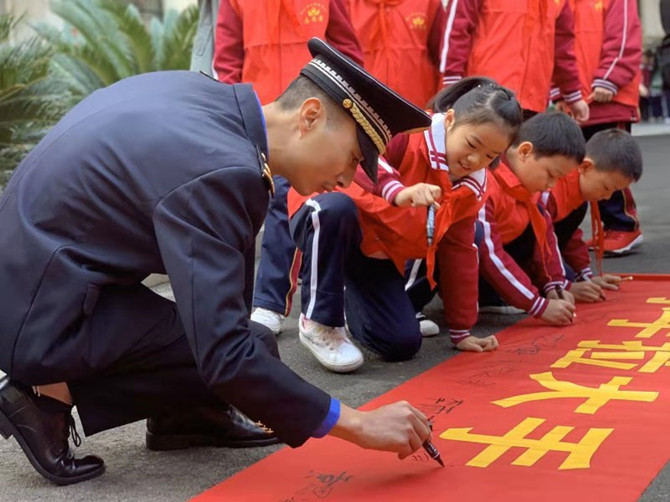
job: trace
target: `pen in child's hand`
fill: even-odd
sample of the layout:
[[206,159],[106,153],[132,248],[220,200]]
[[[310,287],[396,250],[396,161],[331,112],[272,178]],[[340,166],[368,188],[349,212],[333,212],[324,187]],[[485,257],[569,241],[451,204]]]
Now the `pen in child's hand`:
[[433,242],[434,232],[435,208],[432,203],[428,208],[426,228],[427,233],[428,245],[431,246]]

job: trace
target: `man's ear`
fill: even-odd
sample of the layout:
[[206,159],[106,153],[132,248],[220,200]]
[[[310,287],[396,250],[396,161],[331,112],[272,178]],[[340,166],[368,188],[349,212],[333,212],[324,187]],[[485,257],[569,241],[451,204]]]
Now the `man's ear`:
[[318,128],[321,123],[325,123],[326,117],[326,108],[321,100],[315,97],[312,97],[305,100],[300,107],[298,117],[299,115],[299,128],[301,136],[302,136]]
[[594,169],[594,164],[592,160],[588,158],[584,158],[583,162],[578,166],[578,170],[580,174],[580,175],[584,175],[588,172]]

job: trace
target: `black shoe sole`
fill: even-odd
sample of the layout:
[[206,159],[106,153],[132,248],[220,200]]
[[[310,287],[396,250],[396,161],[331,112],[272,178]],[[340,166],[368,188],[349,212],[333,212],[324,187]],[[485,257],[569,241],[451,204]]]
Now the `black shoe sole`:
[[242,440],[229,440],[221,438],[216,438],[207,435],[165,434],[156,434],[146,431],[146,446],[149,450],[156,451],[165,451],[183,449],[194,447],[219,447],[238,448],[259,447],[268,446],[280,443],[279,439],[275,437],[271,437],[266,439]]
[[68,477],[62,477],[51,474],[39,463],[25,440],[19,431],[4,413],[0,409],[0,435],[7,440],[11,437],[14,436],[26,456],[37,472],[47,479],[55,484],[64,486],[65,485],[75,484],[84,481],[97,477],[103,474],[105,470],[104,464],[98,469],[78,476]]

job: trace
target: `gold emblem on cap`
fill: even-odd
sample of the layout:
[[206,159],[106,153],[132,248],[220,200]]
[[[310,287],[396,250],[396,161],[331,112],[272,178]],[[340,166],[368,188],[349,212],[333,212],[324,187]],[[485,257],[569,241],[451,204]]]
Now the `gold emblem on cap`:
[[355,120],[374,143],[381,155],[385,152],[385,143],[381,137],[354,102],[350,98],[345,98],[342,102],[342,106],[350,111]]

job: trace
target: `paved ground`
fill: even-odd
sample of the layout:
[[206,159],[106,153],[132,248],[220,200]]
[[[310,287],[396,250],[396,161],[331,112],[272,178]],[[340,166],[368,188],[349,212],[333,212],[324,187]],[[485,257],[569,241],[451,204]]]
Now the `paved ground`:
[[[276,450],[278,447],[242,450],[204,449],[166,453],[153,453],[144,449],[144,423],[138,423],[85,439],[80,451],[97,453],[107,461],[107,473],[98,479],[70,487],[54,487],[34,472],[14,440],[0,442],[0,501],[47,501],[54,502],[139,500],[149,502],[187,500]],[[605,260],[606,271],[623,272],[670,273],[669,253],[670,237],[670,126],[656,124],[636,129],[636,133],[649,134],[639,138],[645,160],[645,176],[635,188],[645,239],[643,247],[636,254],[622,258]],[[337,375],[324,372],[298,343],[295,318],[289,319],[279,341],[282,358],[295,371],[348,404],[358,406],[456,354],[450,347],[446,334],[427,340],[417,357],[405,363],[384,363],[371,357],[361,370],[352,375]],[[670,468],[666,466],[640,500],[645,502],[670,501]],[[517,316],[502,319],[496,316],[483,316],[475,332],[482,335],[496,332],[521,318]],[[438,322],[442,314],[435,302],[426,313]]]

